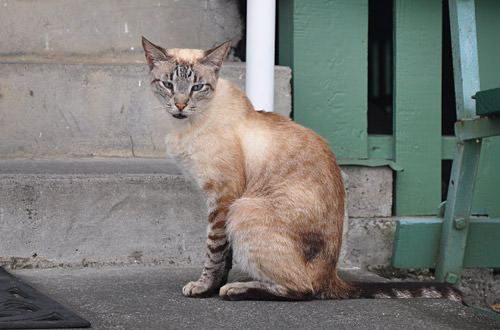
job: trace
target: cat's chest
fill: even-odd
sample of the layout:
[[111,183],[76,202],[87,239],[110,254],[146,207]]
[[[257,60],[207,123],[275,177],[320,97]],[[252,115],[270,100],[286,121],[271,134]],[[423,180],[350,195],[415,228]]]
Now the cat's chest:
[[219,146],[215,145],[207,140],[211,140],[209,139],[201,137],[181,136],[173,134],[168,134],[166,141],[167,155],[174,159],[183,171],[190,176],[195,178],[198,183],[202,186],[208,180],[213,179],[214,173],[214,169],[217,168],[217,155],[220,154]]

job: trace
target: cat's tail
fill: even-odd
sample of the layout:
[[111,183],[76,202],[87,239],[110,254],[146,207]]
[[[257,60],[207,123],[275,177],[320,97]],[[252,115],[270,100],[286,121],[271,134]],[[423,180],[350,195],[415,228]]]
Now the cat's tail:
[[463,303],[463,296],[460,290],[447,283],[431,282],[344,282],[348,288],[347,290],[341,290],[345,293],[340,297],[336,296],[336,292],[325,293],[322,299],[341,298],[349,299],[370,298],[375,298],[379,299],[390,298],[438,298],[447,299],[458,302]]

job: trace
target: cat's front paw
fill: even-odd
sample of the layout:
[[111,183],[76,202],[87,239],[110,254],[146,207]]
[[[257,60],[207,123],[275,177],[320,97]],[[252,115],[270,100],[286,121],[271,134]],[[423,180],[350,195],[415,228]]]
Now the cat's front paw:
[[208,297],[213,295],[216,289],[208,283],[200,281],[193,281],[184,286],[182,290],[183,294],[188,297],[192,297],[199,298]]

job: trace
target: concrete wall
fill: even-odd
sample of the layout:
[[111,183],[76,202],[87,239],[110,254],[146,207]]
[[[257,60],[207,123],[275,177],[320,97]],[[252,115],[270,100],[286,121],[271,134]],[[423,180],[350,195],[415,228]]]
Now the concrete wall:
[[141,56],[142,49],[139,38],[143,35],[153,42],[166,47],[179,48],[198,48],[207,49],[228,40],[232,40],[234,46],[242,37],[242,22],[239,16],[237,1],[227,0],[209,0],[205,1],[191,0],[176,1],[172,0],[70,0],[0,0],[0,21],[2,25],[0,32],[0,56],[12,55],[35,54],[80,55],[105,57]]
[[[204,256],[206,235],[206,210],[201,192],[188,181],[174,163],[167,159],[126,159],[73,158],[54,160],[0,159],[0,231],[2,235],[0,242],[0,262],[18,267],[38,267],[125,264],[202,264]],[[344,242],[343,263],[361,266],[388,264],[395,225],[394,218],[351,218],[346,227],[348,237]],[[366,189],[375,182],[356,184],[359,189]],[[348,194],[348,204],[352,204],[353,195]],[[352,186],[353,182],[347,177],[346,186]],[[365,202],[364,213],[368,210]]]
[[[3,141],[0,145],[0,158],[25,157],[99,156],[140,157],[165,157],[164,139],[168,131],[167,116],[150,89],[148,68],[144,60],[140,63],[101,64],[53,63],[0,63],[0,137]],[[275,106],[276,112],[286,116],[290,116],[291,106],[290,68],[276,66],[275,77]],[[245,63],[228,62],[223,64],[221,76],[230,80],[243,89],[245,81]]]
[[392,169],[387,166],[379,167],[347,166],[342,166],[342,170],[345,175],[344,183],[348,197],[348,215],[353,218],[360,218],[365,217],[369,218],[376,217],[388,217],[392,215],[392,196],[393,174]]

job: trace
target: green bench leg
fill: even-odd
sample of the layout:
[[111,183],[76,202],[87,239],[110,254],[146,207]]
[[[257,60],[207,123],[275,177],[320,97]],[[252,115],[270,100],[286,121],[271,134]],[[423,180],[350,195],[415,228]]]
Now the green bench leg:
[[443,224],[439,251],[437,260],[436,271],[436,279],[439,281],[445,281],[459,287],[466,244],[475,180],[479,163],[481,144],[481,139],[457,143],[452,169]]
[[[481,139],[476,140],[457,141],[447,198],[446,208],[443,222],[440,246],[437,260],[436,275],[437,280],[448,282],[459,287],[468,230],[474,185],[478,167],[481,147]],[[479,82],[474,0],[449,0],[450,20],[456,100],[457,106],[457,119],[461,120],[475,117],[475,104],[471,97],[479,90]]]

